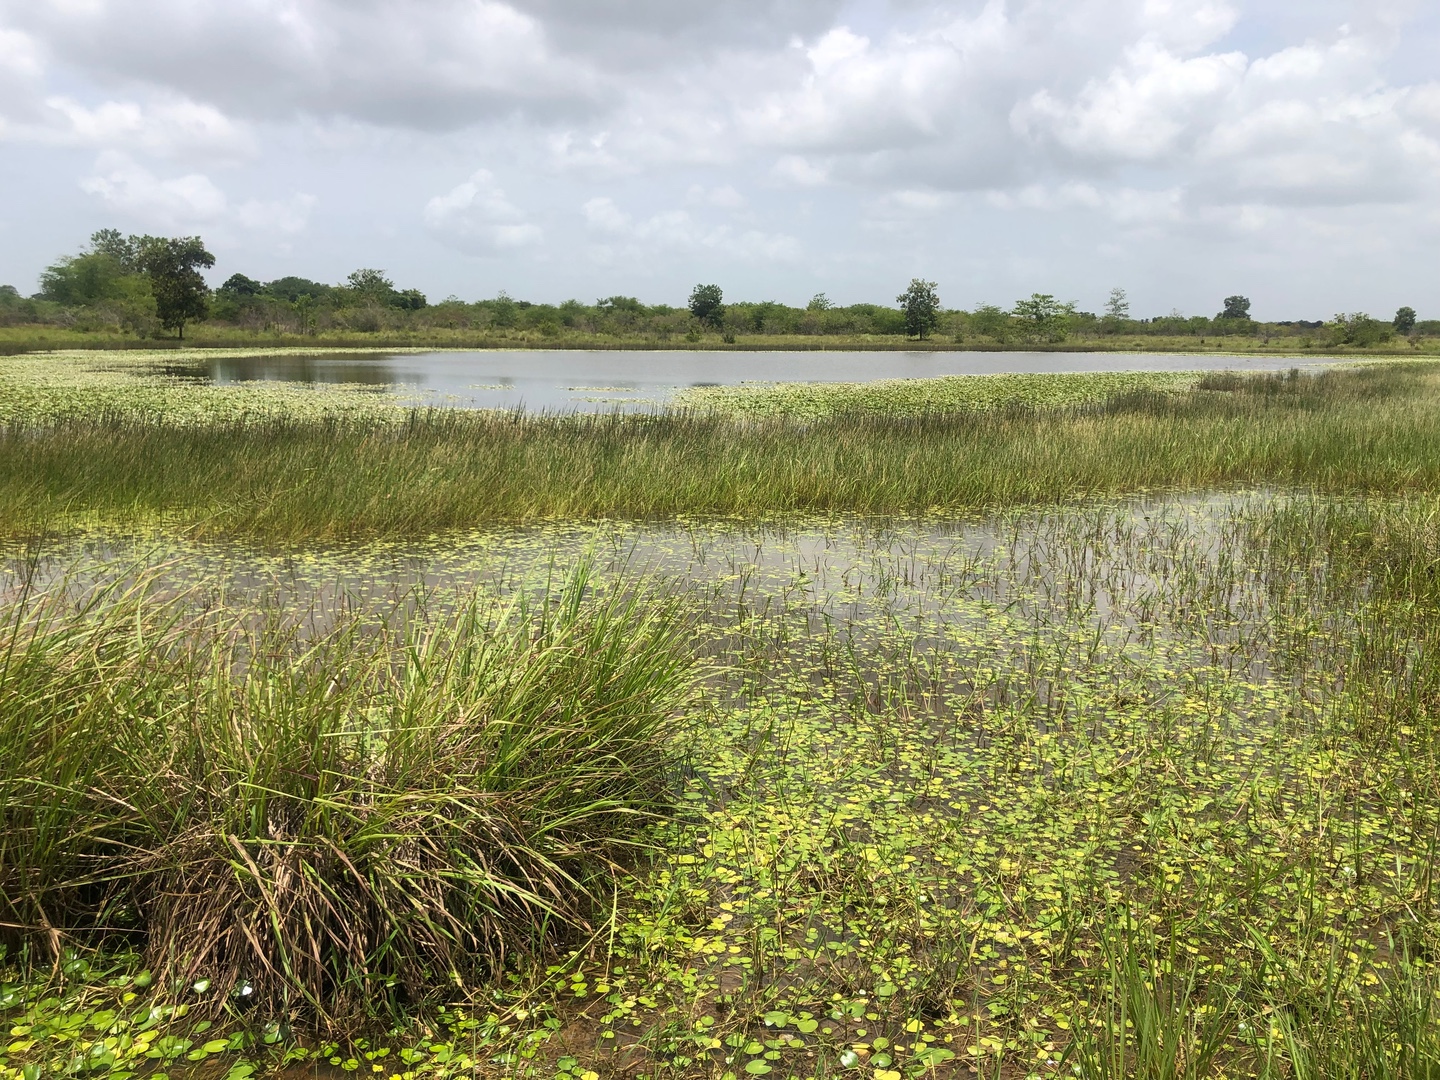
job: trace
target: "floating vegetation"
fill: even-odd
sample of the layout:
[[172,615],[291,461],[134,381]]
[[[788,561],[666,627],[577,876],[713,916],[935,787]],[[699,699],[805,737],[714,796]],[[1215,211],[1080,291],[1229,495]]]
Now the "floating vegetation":
[[[247,420],[359,417],[381,420],[403,417],[405,398],[389,396],[384,387],[346,385],[307,385],[279,382],[247,382],[217,387],[186,376],[185,364],[217,358],[253,356],[254,350],[168,350],[109,352],[74,350],[0,357],[0,426],[61,420],[148,421],[190,427]],[[279,355],[328,355],[344,351],[366,356],[383,350],[303,350],[275,350]],[[384,350],[386,355],[405,350]]]
[[1163,394],[1180,392],[1193,388],[1205,372],[1161,371],[1129,371],[1125,372],[1015,373],[949,376],[918,379],[890,379],[867,382],[818,382],[689,387],[676,394],[675,405],[739,416],[782,416],[812,419],[840,414],[912,415],[921,413],[1021,407],[1049,409],[1060,407],[1099,404],[1118,397],[1140,393]]
[[[283,599],[287,610],[387,611],[417,583],[516,596],[575,562],[592,562],[597,585],[652,575],[684,603],[702,678],[685,726],[670,733],[672,812],[645,834],[653,853],[622,876],[588,935],[512,958],[508,979],[456,988],[443,1008],[328,1043],[219,1010],[216,1028],[195,1031],[205,970],[137,986],[141,959],[62,952],[56,983],[14,982],[3,988],[18,1033],[1,1069],[111,1053],[121,1069],[181,1062],[198,1050],[250,1068],[289,1059],[407,1075],[660,1076],[1091,1076],[1422,1077],[1440,1061],[1434,958],[1440,948],[1440,899],[1434,878],[1440,818],[1435,749],[1440,637],[1440,531],[1426,499],[1383,501],[1260,494],[1097,503],[919,520],[783,517],[764,523],[554,525],[403,546],[357,545],[290,554],[195,543],[156,551],[187,596],[207,580],[233,611]],[[16,566],[14,585],[50,594],[67,580],[62,556]],[[132,552],[88,555],[127,566]]]

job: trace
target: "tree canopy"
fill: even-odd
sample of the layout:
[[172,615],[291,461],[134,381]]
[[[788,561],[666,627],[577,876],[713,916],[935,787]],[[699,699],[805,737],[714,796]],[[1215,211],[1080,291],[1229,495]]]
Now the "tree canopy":
[[939,325],[940,305],[937,283],[914,277],[906,289],[896,299],[904,315],[904,328],[907,336],[924,339]]
[[1251,302],[1248,298],[1241,295],[1233,295],[1225,298],[1222,312],[1218,314],[1216,318],[1240,320],[1251,320],[1250,312]]
[[1067,335],[1069,317],[1075,313],[1075,304],[1071,302],[1060,302],[1051,294],[1033,293],[1030,298],[1017,301],[1011,314],[1019,322],[1024,333],[1033,341],[1044,341],[1055,342],[1063,340]]
[[209,287],[198,270],[215,266],[215,257],[206,250],[200,237],[161,238],[147,237],[137,238],[135,264],[149,279],[156,306],[156,313],[163,327],[175,330],[183,340],[184,325],[190,321],[204,318],[208,313]]
[[723,293],[720,287],[714,284],[695,285],[690,295],[688,305],[690,313],[702,322],[718,326],[722,320],[724,314]]

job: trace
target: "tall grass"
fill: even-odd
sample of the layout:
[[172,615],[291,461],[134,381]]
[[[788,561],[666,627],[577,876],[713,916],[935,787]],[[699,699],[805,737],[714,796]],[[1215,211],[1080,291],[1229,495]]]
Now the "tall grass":
[[0,921],[7,933],[53,949],[119,935],[135,939],[158,977],[175,984],[207,979],[209,1003],[257,1006],[260,1014],[338,1027],[483,980],[514,950],[538,951],[550,937],[583,929],[640,831],[667,803],[672,777],[671,739],[687,683],[687,626],[674,600],[629,587],[596,592],[583,569],[559,588],[501,603],[472,594],[440,615],[416,608],[385,620],[344,612],[322,629],[276,612],[220,609],[198,614],[183,598],[161,601],[142,585],[113,586],[76,605],[58,589],[5,604],[0,635]]
[[841,415],[810,421],[684,414],[573,417],[417,412],[404,423],[332,420],[230,421],[198,426],[108,417],[9,427],[0,433],[0,500],[10,534],[84,521],[180,523],[200,533],[239,533],[276,538],[419,535],[492,521],[815,511],[906,513],[1124,493],[1148,489],[1283,485],[1325,491],[1391,492],[1440,489],[1440,411],[1433,406],[1440,375],[1418,364],[1221,383],[1177,395],[1134,395],[1083,408],[941,412],[911,416]]

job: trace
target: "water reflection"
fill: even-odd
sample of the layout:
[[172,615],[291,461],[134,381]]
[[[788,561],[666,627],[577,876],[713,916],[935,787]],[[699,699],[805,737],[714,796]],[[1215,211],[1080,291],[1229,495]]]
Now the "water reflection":
[[258,381],[286,381],[313,384],[346,384],[393,390],[416,404],[466,408],[525,408],[533,410],[604,411],[616,408],[643,409],[664,405],[678,388],[788,381],[808,382],[851,381],[1020,372],[1238,370],[1276,370],[1316,362],[1291,357],[1158,354],[999,352],[873,352],[839,351],[756,352],[524,350],[365,355],[331,354],[207,358],[169,369],[169,373],[219,384]]

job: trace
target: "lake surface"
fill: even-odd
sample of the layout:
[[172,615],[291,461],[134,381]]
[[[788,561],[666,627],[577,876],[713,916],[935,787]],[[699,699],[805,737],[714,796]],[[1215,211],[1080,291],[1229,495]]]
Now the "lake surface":
[[317,384],[358,384],[398,393],[421,404],[467,408],[525,408],[530,410],[605,411],[617,408],[652,408],[663,404],[678,390],[690,386],[775,382],[863,381],[968,374],[1111,371],[1279,370],[1319,363],[1294,357],[1125,353],[780,351],[774,352],[498,350],[357,356],[351,354],[209,358],[177,372],[220,384],[254,381],[284,381]]

